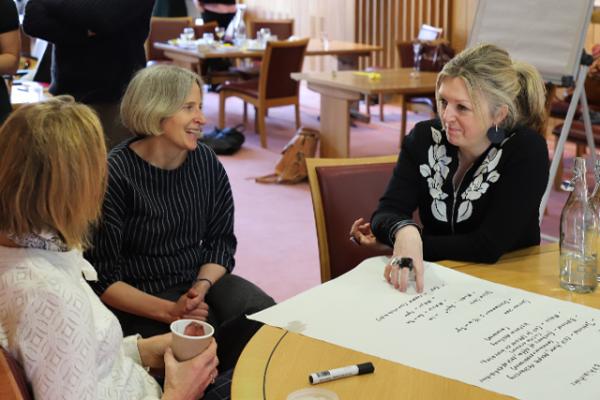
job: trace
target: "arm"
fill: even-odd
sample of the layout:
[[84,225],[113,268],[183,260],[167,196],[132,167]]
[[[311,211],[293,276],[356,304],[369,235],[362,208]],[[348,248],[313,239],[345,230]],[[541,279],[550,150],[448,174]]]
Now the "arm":
[[203,240],[203,253],[198,278],[208,278],[214,283],[227,272],[231,272],[235,264],[234,256],[237,244],[237,241],[233,231],[234,227],[234,204],[230,184],[226,173],[221,163],[217,160],[215,156],[211,154],[212,160],[211,168],[212,166],[215,176],[213,187],[209,190],[213,191],[211,208],[207,216],[206,227],[206,234]]
[[43,39],[49,42],[57,44],[70,44],[75,45],[84,44],[89,40],[88,29],[81,25],[77,18],[71,15],[66,18],[59,16],[56,11],[60,9],[61,0],[30,0],[27,4],[23,24],[24,31],[31,36]]
[[423,236],[424,257],[429,260],[451,259],[467,261],[493,263],[506,252],[514,248],[521,236],[519,233],[539,224],[539,205],[548,180],[549,163],[547,146],[542,137],[532,133],[529,137],[513,137],[505,146],[505,152],[510,150],[511,156],[500,173],[500,179],[488,190],[493,190],[493,197],[490,201],[485,217],[478,229],[467,234],[446,236]]
[[422,179],[419,174],[419,168],[414,154],[417,136],[424,132],[418,132],[416,127],[405,139],[396,165],[393,172],[392,177],[385,192],[380,200],[377,208],[371,218],[371,227],[376,238],[381,243],[393,247],[395,242],[395,234],[401,225],[412,221],[412,215],[418,205],[419,180]]
[[13,74],[17,71],[18,67],[20,52],[20,43],[19,20],[17,9],[15,3],[11,1],[3,3],[2,12],[6,14],[1,18],[0,27],[0,74]]
[[18,68],[20,52],[20,38],[18,29],[0,34],[0,74],[15,74]]
[[207,231],[202,244],[203,252],[201,263],[196,281],[192,288],[203,300],[212,285],[228,272],[234,268],[234,257],[237,241],[233,232],[234,206],[231,189],[227,175],[222,165],[214,155],[210,154],[211,162],[215,177],[213,186],[210,190],[214,193],[209,215],[207,215]]

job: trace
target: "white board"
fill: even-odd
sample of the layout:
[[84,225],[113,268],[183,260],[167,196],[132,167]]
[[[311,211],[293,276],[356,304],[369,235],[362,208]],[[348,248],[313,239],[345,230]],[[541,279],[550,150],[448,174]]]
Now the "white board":
[[477,10],[469,37],[468,48],[480,42],[495,44],[507,50],[513,59],[528,62],[537,68],[545,80],[560,85],[564,76],[576,79],[587,32],[595,0],[479,0]]

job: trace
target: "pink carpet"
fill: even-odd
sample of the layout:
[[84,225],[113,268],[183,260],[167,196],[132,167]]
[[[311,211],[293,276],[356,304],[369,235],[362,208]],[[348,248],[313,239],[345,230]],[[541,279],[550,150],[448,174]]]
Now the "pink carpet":
[[[220,157],[229,175],[236,205],[235,226],[238,243],[236,273],[254,282],[280,302],[320,283],[318,250],[310,191],[307,183],[292,185],[268,185],[255,183],[252,178],[271,173],[279,157],[279,152],[294,134],[293,107],[270,108],[266,123],[268,134],[268,149],[262,149],[259,144],[258,135],[254,133],[254,112],[249,106],[249,117],[245,133],[246,141],[242,149],[234,155]],[[378,106],[372,106],[373,117],[370,125],[358,122],[351,132],[351,157],[398,154],[400,107],[385,104],[385,122],[379,122]],[[301,116],[303,125],[318,129],[319,95],[303,87],[301,91]],[[553,192],[550,198],[548,212],[542,224],[542,232],[558,238],[558,224],[560,212],[567,196],[563,193]],[[207,93],[204,100],[205,113],[209,122],[205,130],[210,130],[218,118],[218,96],[213,93]],[[232,126],[242,122],[242,101],[233,98],[227,100],[227,126]],[[411,112],[408,117],[409,129],[418,121],[430,117],[426,114],[416,114]],[[574,154],[574,148],[567,144],[566,154]]]

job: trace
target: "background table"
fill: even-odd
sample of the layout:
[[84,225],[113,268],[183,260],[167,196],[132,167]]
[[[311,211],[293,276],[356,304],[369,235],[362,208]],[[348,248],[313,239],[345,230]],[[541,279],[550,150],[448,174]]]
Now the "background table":
[[[370,361],[375,365],[375,373],[324,383],[317,386],[336,392],[343,399],[379,399],[444,399],[449,400],[504,399],[508,397],[467,384],[362,353],[273,327],[263,326],[244,349],[234,372],[232,394],[233,400],[284,399],[290,392],[309,386],[307,374],[317,371]],[[600,308],[600,293],[584,294],[571,293],[559,287],[558,268],[558,244],[534,247],[505,255],[498,263],[492,265],[449,262],[441,263],[459,271],[491,281],[536,293],[593,307]]]
[[[305,80],[308,84],[308,88],[321,94],[320,117],[320,129],[321,133],[320,156],[331,158],[349,157],[350,153],[350,119],[347,117],[350,103],[359,100],[362,95],[368,95],[393,93],[402,95],[411,94],[430,94],[434,92],[437,75],[435,72],[420,72],[417,78],[411,77],[412,68],[379,70],[380,79],[370,79],[368,74],[358,74],[354,71],[338,71],[318,73],[292,73],[292,78],[296,80]],[[401,106],[404,111],[407,105],[402,96]]]
[[[212,51],[201,52],[195,49],[186,48],[171,44],[160,42],[153,43],[155,47],[164,51],[165,56],[173,60],[176,65],[186,68],[200,71],[200,66],[203,60],[214,58],[261,58],[264,51],[260,51],[237,49],[232,47],[227,49],[216,49]],[[337,57],[338,63],[338,69],[342,70],[353,69],[358,69],[358,57],[369,57],[373,52],[384,50],[381,46],[340,41],[329,41],[326,47],[319,39],[310,39],[306,52],[306,56],[324,56],[328,55]]]

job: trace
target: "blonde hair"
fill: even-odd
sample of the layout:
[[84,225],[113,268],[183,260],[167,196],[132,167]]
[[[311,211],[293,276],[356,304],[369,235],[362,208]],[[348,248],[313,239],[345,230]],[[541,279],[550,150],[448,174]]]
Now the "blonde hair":
[[436,90],[436,98],[438,102],[438,110],[440,110],[439,88],[446,78],[461,78],[464,82],[476,112],[482,120],[484,116],[481,106],[481,99],[487,100],[492,117],[505,104],[509,110],[506,118],[498,125],[508,131],[512,131],[518,124],[527,127],[541,133],[547,116],[545,105],[545,89],[543,81],[537,70],[529,64],[512,60],[506,51],[494,45],[488,44],[482,44],[464,50],[446,64],[437,77]]
[[140,136],[155,136],[162,135],[161,122],[177,112],[183,104],[194,84],[202,88],[202,80],[198,75],[188,70],[179,67],[167,65],[159,65],[140,70],[134,77],[129,84],[121,102],[121,118],[125,126],[133,133]]
[[46,231],[57,232],[69,248],[85,248],[89,243],[89,228],[99,218],[106,185],[107,163],[104,136],[100,122],[94,111],[85,105],[76,103],[71,96],[59,96],[44,102],[22,106],[10,115],[0,130],[0,232],[18,236]]

